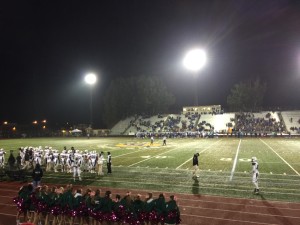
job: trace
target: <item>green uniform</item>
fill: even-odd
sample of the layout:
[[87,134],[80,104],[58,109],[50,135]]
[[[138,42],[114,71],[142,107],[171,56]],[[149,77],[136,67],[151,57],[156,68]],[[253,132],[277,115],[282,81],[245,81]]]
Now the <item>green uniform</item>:
[[166,209],[168,217],[167,215],[165,222],[169,224],[176,224],[178,221],[180,217],[180,214],[179,209],[175,200],[170,200],[170,201],[166,203]]

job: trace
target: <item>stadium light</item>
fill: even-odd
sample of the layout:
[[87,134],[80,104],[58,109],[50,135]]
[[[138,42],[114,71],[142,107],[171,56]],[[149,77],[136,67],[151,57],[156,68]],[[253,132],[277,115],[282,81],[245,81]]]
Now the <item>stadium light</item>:
[[88,75],[87,73],[84,79],[87,84],[90,85],[90,128],[92,128],[93,118],[93,101],[92,88],[97,81],[97,76],[93,73],[89,73]]
[[187,69],[193,72],[194,76],[195,76],[195,80],[194,85],[195,83],[194,92],[194,102],[195,106],[198,106],[198,102],[197,77],[197,72],[202,69],[205,65],[207,60],[206,52],[204,50],[200,49],[194,49],[189,51],[188,51],[183,60],[183,64],[185,67]]
[[184,58],[183,63],[185,67],[189,70],[194,71],[198,71],[204,67],[206,63],[207,59],[207,57],[205,51],[201,49],[193,49],[188,52]]
[[96,75],[92,73],[90,73],[86,75],[85,78],[84,77],[86,83],[90,85],[94,85],[96,83],[97,79]]

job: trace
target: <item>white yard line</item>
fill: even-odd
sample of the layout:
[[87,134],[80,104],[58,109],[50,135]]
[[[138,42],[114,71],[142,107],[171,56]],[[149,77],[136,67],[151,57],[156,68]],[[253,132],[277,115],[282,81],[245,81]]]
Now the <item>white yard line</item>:
[[233,165],[231,172],[230,179],[230,181],[232,181],[236,166],[237,162],[237,160],[240,148],[241,140],[242,139],[240,139],[238,147],[236,153]]
[[[200,154],[204,152],[210,148],[214,145],[221,141],[222,139],[212,144],[208,147],[198,153]],[[177,167],[176,169],[178,169],[182,166],[188,162],[192,160],[192,158],[189,159]]]
[[265,142],[261,139],[259,140],[262,142],[270,149],[283,161],[295,172],[299,177],[300,175],[300,173],[296,170],[283,158],[270,146]]
[[[156,157],[164,154],[175,150],[182,147],[182,145],[179,146],[170,150],[156,155],[151,157],[144,160],[142,160],[136,163],[130,165],[127,167],[130,167],[145,161],[152,159]],[[197,142],[196,144],[198,144]]]
[[132,154],[143,150],[136,150],[138,151],[131,152],[124,154],[113,157],[113,159],[116,158],[127,155]]
[[158,154],[146,159],[140,161],[130,165],[127,167],[130,167],[143,162],[151,159],[164,154],[169,152],[172,151],[176,150],[177,148],[173,149],[172,149],[168,151]]

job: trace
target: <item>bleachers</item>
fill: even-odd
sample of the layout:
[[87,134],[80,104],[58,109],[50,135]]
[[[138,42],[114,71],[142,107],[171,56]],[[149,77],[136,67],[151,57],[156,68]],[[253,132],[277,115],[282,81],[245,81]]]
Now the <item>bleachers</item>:
[[[300,110],[296,110],[294,111],[282,111],[281,113],[282,117],[287,129],[287,131],[291,133],[292,134],[300,134],[300,122],[299,124],[300,118]],[[298,129],[291,129],[292,127]]]
[[284,126],[282,122],[283,121],[280,121],[278,113],[269,111],[265,111],[257,113],[247,112],[236,113],[236,121],[235,130],[250,134],[253,133],[266,135],[280,133],[284,131]]
[[[214,131],[218,132],[227,131],[228,130],[227,123],[231,122],[231,118],[235,119],[235,113],[225,113],[223,114],[219,114],[215,115],[209,114],[205,114],[201,115],[199,122],[200,123],[204,121],[214,127]],[[205,129],[207,129],[210,127],[206,127],[204,126]],[[234,125],[234,122],[231,123]]]
[[147,117],[139,116],[135,121],[134,123],[128,125],[128,129],[126,131],[127,134],[134,134],[138,132],[160,132],[162,129],[167,118],[167,115],[163,115],[157,116],[159,115],[153,115],[155,116]]
[[[228,123],[231,123],[233,128],[237,125],[236,130],[241,130],[246,132],[253,131],[270,133],[275,132],[284,132],[284,128],[283,121],[287,129],[292,134],[300,134],[300,110],[296,111],[283,111],[281,114],[277,112],[265,111],[257,113],[248,113],[252,122],[240,123],[241,121],[236,120],[238,113],[227,113],[214,115],[210,114],[201,114],[200,118],[197,117],[191,118],[191,115],[185,114],[174,114],[147,116],[130,117],[117,123],[112,129],[110,135],[134,135],[139,132],[148,133],[173,132],[184,132],[195,131],[199,129],[209,130],[212,126],[215,132],[222,133],[226,133],[228,130]],[[283,122],[280,120],[282,115]],[[192,122],[194,126],[190,126]]]
[[118,122],[111,130],[110,135],[120,135],[124,133],[130,124],[130,120],[131,121],[136,119],[132,116]]

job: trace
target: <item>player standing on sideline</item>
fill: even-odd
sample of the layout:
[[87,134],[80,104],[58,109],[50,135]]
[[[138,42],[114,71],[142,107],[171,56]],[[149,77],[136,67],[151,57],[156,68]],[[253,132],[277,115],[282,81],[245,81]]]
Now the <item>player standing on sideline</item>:
[[76,156],[72,161],[73,173],[73,177],[74,183],[76,179],[76,174],[78,177],[80,182],[82,180],[81,177],[81,158],[78,156]]
[[154,137],[152,136],[151,135],[150,141],[150,145],[153,145],[154,141]]
[[166,146],[166,136],[164,136],[163,139],[163,146]]
[[112,173],[111,166],[111,153],[110,152],[106,153],[108,154],[107,159],[107,168],[108,172],[106,173],[111,174]]
[[0,167],[4,168],[5,162],[5,156],[4,156],[6,153],[2,147],[0,150]]
[[97,163],[98,163],[98,170],[97,168],[98,175],[103,175],[103,169],[104,155],[103,157],[104,154],[102,150],[99,155]]
[[33,171],[32,172],[33,183],[32,181],[33,189],[35,190],[39,185],[40,187],[41,179],[43,176],[43,172],[42,168],[41,168],[39,163],[37,163]]
[[193,174],[193,178],[199,178],[199,175],[197,175],[197,172],[199,168],[198,165],[198,161],[199,153],[195,153],[193,157],[193,167],[194,169]]
[[254,192],[256,194],[260,193],[259,192],[258,181],[259,172],[258,169],[259,165],[256,157],[252,157],[251,161],[252,167],[252,181],[255,187]]

